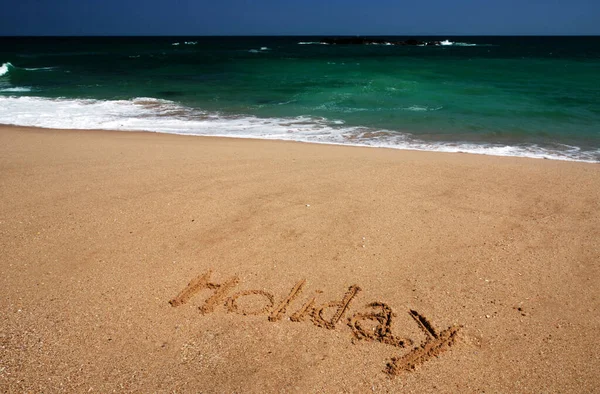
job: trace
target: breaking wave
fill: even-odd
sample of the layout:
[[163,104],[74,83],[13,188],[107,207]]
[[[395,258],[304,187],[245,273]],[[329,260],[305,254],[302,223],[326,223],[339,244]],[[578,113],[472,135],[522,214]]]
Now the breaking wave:
[[17,85],[31,85],[28,82],[28,76],[30,72],[46,72],[56,69],[56,67],[19,68],[9,62],[5,62],[0,67],[0,93],[27,93],[35,90],[30,86],[14,86]]
[[478,46],[478,44],[470,43],[457,42],[453,42],[448,40],[443,40],[445,41],[441,41],[441,45],[444,46]]
[[8,74],[11,70],[12,69],[14,69],[14,67],[11,63],[7,62],[8,63],[3,63],[0,67],[0,76],[3,76]]
[[9,75],[12,73],[19,71],[49,71],[54,70],[57,68],[55,67],[48,67],[26,68],[22,68],[14,66],[12,63],[8,62],[4,63],[0,66],[0,77],[2,76]]

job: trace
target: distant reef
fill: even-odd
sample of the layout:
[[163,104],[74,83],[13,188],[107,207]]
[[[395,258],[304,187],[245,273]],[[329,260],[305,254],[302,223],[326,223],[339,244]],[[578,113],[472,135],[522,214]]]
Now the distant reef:
[[320,43],[324,44],[335,45],[385,45],[408,46],[441,46],[443,42],[439,41],[423,41],[414,39],[410,39],[405,41],[389,41],[381,39],[366,38],[356,37],[344,37],[342,38],[325,38],[321,39]]

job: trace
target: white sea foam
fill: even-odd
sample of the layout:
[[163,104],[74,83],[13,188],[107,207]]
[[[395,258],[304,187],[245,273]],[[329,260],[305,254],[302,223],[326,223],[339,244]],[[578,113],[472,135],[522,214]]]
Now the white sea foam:
[[8,63],[3,63],[0,67],[0,76],[2,76],[6,74],[11,70],[9,69],[15,67],[10,63],[6,62]]
[[33,88],[29,87],[12,87],[10,88],[0,88],[0,92],[19,92],[17,93],[24,92],[31,92]]
[[471,43],[457,42],[453,42],[448,40],[444,40],[439,43],[443,46],[477,46],[477,44]]
[[[444,41],[440,41],[440,45],[443,46],[478,46],[478,44],[471,43],[457,42],[453,42],[449,40],[442,40]],[[319,42],[298,42],[299,45],[328,45],[330,44]],[[394,44],[390,42],[387,42],[383,43],[370,43],[366,45],[386,46],[390,46],[394,45]],[[422,44],[421,44],[417,46],[424,47],[428,45]]]
[[436,111],[441,109],[444,107],[427,107],[415,105],[405,108],[402,108],[402,110],[408,111],[419,112],[432,111]]
[[558,146],[554,149],[548,149],[534,144],[513,146],[451,142],[435,142],[422,140],[411,134],[358,127],[346,126],[340,121],[304,116],[293,118],[259,118],[251,116],[225,116],[182,106],[170,101],[151,98],[112,101],[51,99],[35,97],[0,97],[0,124],[75,129],[140,130],[178,134],[305,141],[305,142],[380,147],[415,150],[471,153],[502,156],[514,156],[590,162],[600,162],[600,149],[587,151],[571,146]]
[[38,68],[25,68],[25,70],[30,71],[50,71],[56,69],[56,67],[40,67]]

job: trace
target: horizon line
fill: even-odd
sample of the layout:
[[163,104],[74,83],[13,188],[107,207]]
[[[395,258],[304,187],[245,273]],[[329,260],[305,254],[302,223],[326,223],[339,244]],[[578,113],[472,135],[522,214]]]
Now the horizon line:
[[44,34],[22,35],[6,35],[0,34],[0,38],[22,38],[45,37],[51,38],[58,37],[155,37],[402,37],[411,36],[434,37],[446,36],[463,37],[600,37],[600,34],[481,34],[447,33],[414,33],[412,34],[202,34],[198,35],[194,34],[169,34],[165,35],[143,34],[76,34],[72,35],[68,34]]

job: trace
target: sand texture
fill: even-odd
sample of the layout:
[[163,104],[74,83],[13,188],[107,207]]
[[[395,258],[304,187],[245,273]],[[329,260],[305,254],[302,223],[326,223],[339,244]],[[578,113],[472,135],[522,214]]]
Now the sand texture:
[[1,126],[0,137],[0,392],[202,392],[206,393],[319,392],[594,392],[600,387],[600,307],[600,164],[303,144],[287,142],[191,137],[149,133],[47,130]]

